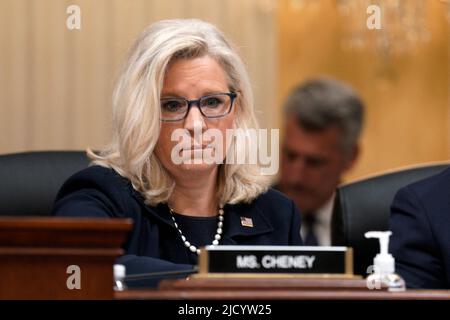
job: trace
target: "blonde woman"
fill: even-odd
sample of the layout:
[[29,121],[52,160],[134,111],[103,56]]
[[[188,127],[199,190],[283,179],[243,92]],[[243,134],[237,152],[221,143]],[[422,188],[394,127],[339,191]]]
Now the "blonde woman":
[[[198,133],[215,132],[225,140],[227,129],[258,129],[250,83],[244,65],[236,52],[220,31],[210,24],[197,20],[166,20],[155,23],[144,30],[131,49],[120,76],[113,95],[113,137],[110,145],[98,154],[88,151],[93,165],[73,176],[63,185],[56,199],[54,214],[60,216],[75,216],[133,218],[134,226],[124,247],[126,254],[117,260],[127,267],[127,274],[175,270],[189,270],[197,264],[199,248],[206,245],[300,245],[300,215],[293,202],[278,192],[269,188],[270,181],[262,174],[258,164],[240,164],[226,163],[225,158],[230,149],[240,150],[235,139],[221,142],[211,151],[212,138],[205,134],[201,140]],[[200,161],[178,161],[207,152],[215,159],[221,158],[222,162]],[[182,134],[190,143],[181,145],[173,138],[174,131]]]

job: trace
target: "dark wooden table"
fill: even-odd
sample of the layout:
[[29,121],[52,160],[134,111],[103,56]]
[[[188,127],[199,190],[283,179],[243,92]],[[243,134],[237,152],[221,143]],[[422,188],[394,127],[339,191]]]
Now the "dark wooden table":
[[115,299],[149,299],[164,300],[168,299],[207,300],[404,300],[417,299],[450,300],[450,290],[409,290],[402,292],[390,292],[385,288],[370,290],[366,287],[366,280],[356,279],[303,278],[233,278],[228,277],[224,278],[191,278],[187,280],[163,280],[158,289],[150,290],[131,289],[126,291],[115,293]]
[[[113,266],[115,259],[124,252],[121,248],[132,225],[131,220],[125,219],[57,218],[53,217],[0,217],[0,272],[1,276],[0,293],[0,299],[110,299],[114,298],[113,287]],[[68,285],[73,283],[71,276],[79,277],[79,288]]]
[[[388,292],[386,288],[375,290],[368,290],[365,280],[346,277],[340,278],[323,277],[319,278],[287,276],[267,276],[195,275],[185,280],[164,280],[156,290],[130,290],[119,292],[112,292],[112,267],[116,257],[123,253],[121,247],[132,224],[131,220],[113,219],[78,219],[47,217],[25,217],[23,218],[0,218],[0,272],[2,280],[0,287],[0,299],[133,299],[172,300],[176,299],[227,300],[339,300],[422,299],[450,299],[450,290],[410,290],[403,292]],[[68,268],[72,265],[80,266],[81,289],[68,289],[67,282],[69,277]]]

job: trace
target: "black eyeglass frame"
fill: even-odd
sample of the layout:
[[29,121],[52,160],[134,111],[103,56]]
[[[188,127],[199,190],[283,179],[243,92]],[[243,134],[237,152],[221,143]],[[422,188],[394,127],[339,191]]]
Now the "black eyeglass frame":
[[[159,119],[163,122],[176,122],[181,121],[185,119],[189,113],[190,109],[193,105],[196,105],[200,111],[203,117],[207,118],[208,119],[215,119],[223,117],[227,115],[231,112],[235,98],[237,97],[237,93],[233,92],[223,93],[219,92],[219,93],[212,94],[200,97],[199,99],[193,100],[188,100],[184,98],[169,98],[161,99],[161,101],[173,99],[183,100],[188,103],[187,104],[187,109],[185,114],[182,118],[176,119]],[[227,112],[221,115],[215,116],[208,116],[205,114],[200,106],[200,101],[207,98],[217,96],[219,95],[226,95],[230,97],[230,106]]]

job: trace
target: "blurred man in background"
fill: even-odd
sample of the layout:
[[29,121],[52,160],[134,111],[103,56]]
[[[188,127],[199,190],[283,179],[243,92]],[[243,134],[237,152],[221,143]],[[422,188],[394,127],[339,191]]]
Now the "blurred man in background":
[[364,114],[364,108],[363,103],[354,90],[350,86],[330,78],[318,78],[304,83],[293,90],[286,100],[284,107],[284,114],[285,128],[281,155],[280,177],[277,188],[293,199],[301,210],[302,218],[301,234],[305,245],[331,245],[331,216],[335,191],[343,174],[353,167],[358,157],[359,149],[358,141],[363,124]]

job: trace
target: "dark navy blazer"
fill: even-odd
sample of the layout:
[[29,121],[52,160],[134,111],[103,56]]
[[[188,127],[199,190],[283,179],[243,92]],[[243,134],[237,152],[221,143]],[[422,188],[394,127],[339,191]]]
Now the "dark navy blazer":
[[445,288],[450,289],[450,169],[446,169],[442,173],[410,185],[400,190],[394,199],[390,221],[390,228],[393,232],[390,249],[396,260],[396,270],[405,280],[408,287],[413,288]]
[[[178,270],[188,270],[193,269],[191,252],[185,247],[177,230],[174,226],[167,205],[163,204],[153,207],[145,204],[142,195],[133,188],[129,180],[117,174],[114,170],[98,166],[92,166],[77,173],[68,179],[62,187],[57,196],[53,214],[58,216],[83,217],[130,218],[135,222],[124,247],[125,255],[119,258],[117,262],[125,265],[127,274],[143,273]],[[270,189],[249,204],[225,205],[224,229],[220,245],[301,245],[302,241],[300,237],[300,214],[293,201],[277,191]],[[241,217],[247,217],[252,219],[253,227],[246,227],[241,224]]]

